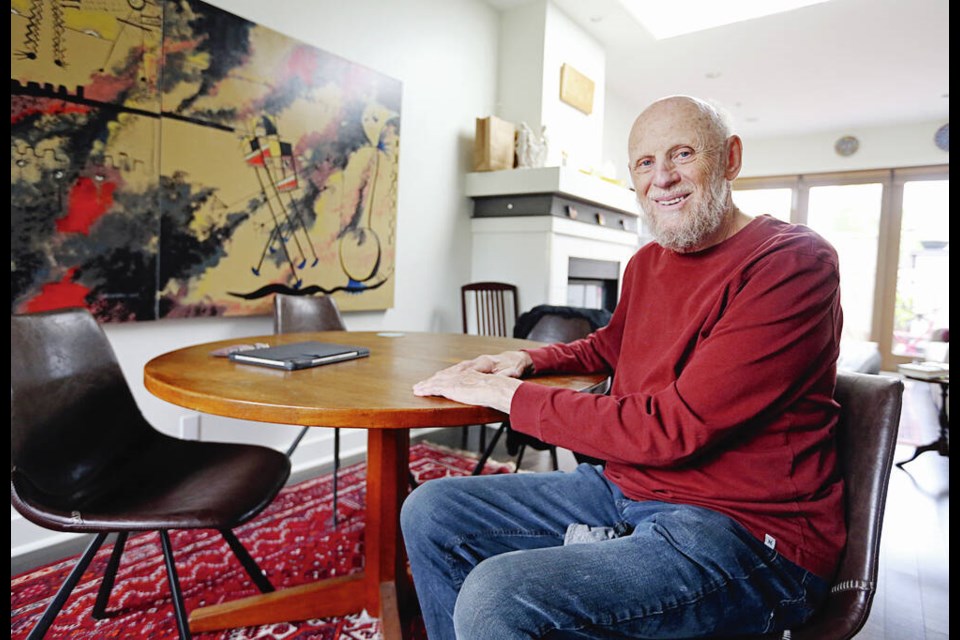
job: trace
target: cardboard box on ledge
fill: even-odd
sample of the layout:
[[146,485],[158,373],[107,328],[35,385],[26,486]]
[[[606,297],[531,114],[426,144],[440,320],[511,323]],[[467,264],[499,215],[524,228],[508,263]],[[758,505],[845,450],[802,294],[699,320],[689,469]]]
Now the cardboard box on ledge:
[[476,131],[474,151],[474,172],[493,171],[515,168],[515,143],[516,129],[515,125],[494,116],[476,119]]

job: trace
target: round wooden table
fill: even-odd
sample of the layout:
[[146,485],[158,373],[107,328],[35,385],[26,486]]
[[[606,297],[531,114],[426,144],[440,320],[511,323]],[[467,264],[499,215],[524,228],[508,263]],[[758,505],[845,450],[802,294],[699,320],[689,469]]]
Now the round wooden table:
[[[190,615],[190,629],[195,632],[343,615],[364,610],[379,613],[385,639],[401,638],[398,599],[413,598],[407,580],[406,561],[399,528],[399,510],[407,492],[409,435],[410,428],[463,426],[501,421],[505,415],[489,408],[466,405],[436,397],[415,397],[412,386],[443,368],[478,355],[541,345],[527,340],[458,334],[395,332],[349,332],[338,331],[260,336],[227,340],[186,347],[156,357],[145,365],[144,386],[159,398],[194,411],[252,421],[305,426],[363,428],[368,430],[364,572],[193,610]],[[241,343],[267,343],[271,346],[309,340],[369,347],[369,357],[300,370],[288,371],[238,363],[210,354],[214,350]],[[530,382],[580,391],[591,389],[606,380],[606,375],[536,376]]]

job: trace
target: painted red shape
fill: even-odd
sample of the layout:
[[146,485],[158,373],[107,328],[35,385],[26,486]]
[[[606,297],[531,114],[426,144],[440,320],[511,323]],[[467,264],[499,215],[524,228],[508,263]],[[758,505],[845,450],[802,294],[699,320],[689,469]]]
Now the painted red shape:
[[76,268],[71,268],[61,281],[42,285],[40,293],[35,296],[24,305],[25,312],[32,313],[71,307],[86,307],[86,296],[90,291],[90,289],[73,281]]
[[82,233],[88,236],[90,227],[113,205],[113,194],[115,187],[113,183],[105,182],[98,185],[95,181],[87,177],[79,177],[70,190],[68,201],[68,212],[66,216],[56,221],[57,232],[68,233]]

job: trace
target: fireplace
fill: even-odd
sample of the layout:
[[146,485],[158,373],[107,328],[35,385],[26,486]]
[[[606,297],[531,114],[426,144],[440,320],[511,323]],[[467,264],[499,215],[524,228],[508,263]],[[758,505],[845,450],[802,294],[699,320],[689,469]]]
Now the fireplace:
[[633,193],[627,189],[560,167],[541,169],[522,169],[468,174],[467,194],[473,198],[471,279],[475,281],[493,280],[517,284],[521,312],[540,304],[612,309],[616,306],[625,266],[641,243]]
[[596,309],[604,309],[611,312],[615,309],[618,300],[620,267],[619,262],[572,257],[568,261],[567,296],[567,305],[577,307]]

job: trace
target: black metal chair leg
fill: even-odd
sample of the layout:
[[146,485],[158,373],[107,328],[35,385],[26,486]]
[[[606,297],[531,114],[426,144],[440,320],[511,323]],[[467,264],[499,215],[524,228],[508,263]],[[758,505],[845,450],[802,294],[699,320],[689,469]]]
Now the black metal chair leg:
[[526,446],[525,444],[521,444],[518,449],[518,453],[516,461],[515,473],[519,472],[521,465]]
[[160,529],[159,533],[170,586],[177,624],[181,640],[191,640],[191,636],[186,611],[175,565],[170,541],[168,532]]
[[554,472],[559,470],[559,464],[557,451],[555,446],[551,446],[549,450],[551,458]]
[[107,566],[105,572],[92,613],[93,618],[98,620],[106,618],[106,610],[115,580],[123,550],[128,537],[128,532],[118,532],[113,551]]
[[310,427],[303,427],[289,447],[285,453],[288,458],[290,458],[307,432]]
[[494,435],[489,446],[484,449],[480,459],[479,460],[471,475],[480,475],[486,463],[493,451],[499,439],[506,430],[506,422],[503,422]]
[[229,545],[235,555],[258,588],[263,593],[275,592],[275,588],[273,586],[260,569],[256,562],[231,530],[223,528],[220,532]]
[[338,479],[340,464],[340,428],[334,428],[334,458],[333,481],[333,488],[332,521],[335,529],[338,525]]
[[95,539],[90,544],[65,581],[35,627],[31,630],[27,640],[41,640],[45,635],[54,620],[107,536],[105,532],[97,534]]

